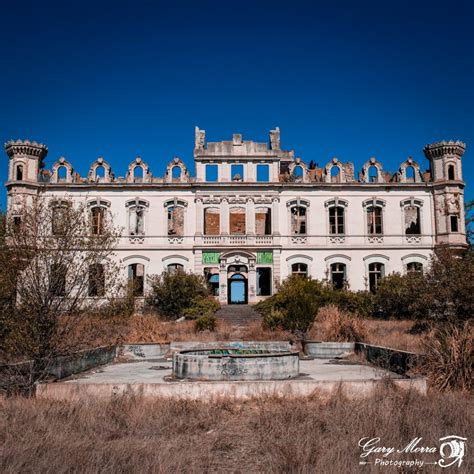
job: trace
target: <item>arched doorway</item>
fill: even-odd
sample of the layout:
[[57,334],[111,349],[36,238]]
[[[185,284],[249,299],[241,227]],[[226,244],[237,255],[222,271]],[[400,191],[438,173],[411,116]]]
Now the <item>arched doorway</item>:
[[248,283],[247,278],[243,275],[239,273],[234,273],[228,280],[228,304],[247,304],[248,300]]

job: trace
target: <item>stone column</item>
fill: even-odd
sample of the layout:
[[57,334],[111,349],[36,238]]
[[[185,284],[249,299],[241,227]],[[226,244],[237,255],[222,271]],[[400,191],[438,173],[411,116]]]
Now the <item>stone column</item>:
[[245,177],[244,181],[251,182],[255,182],[257,181],[257,177],[256,168],[257,164],[253,162],[247,162],[246,166],[245,164],[246,170]]
[[220,208],[220,231],[221,235],[229,235],[229,204],[227,199],[223,198],[221,201]]
[[201,198],[196,198],[195,202],[196,204],[196,231],[194,235],[199,236],[203,235],[203,218],[204,220],[203,211],[203,202]]
[[219,302],[222,304],[227,304],[227,267],[225,259],[220,261],[219,284]]
[[253,199],[252,198],[248,198],[246,202],[246,234],[250,236],[255,236],[255,204]]
[[274,197],[272,201],[272,233],[275,237],[280,235],[279,214],[279,210],[280,202],[278,197]]
[[231,181],[230,172],[230,166],[228,162],[222,161],[218,166],[218,181],[221,182],[227,182]]
[[272,284],[273,282],[272,289],[272,294],[276,293],[277,284],[278,286],[281,282],[281,250],[279,249],[274,249],[273,252],[273,256],[272,279]]
[[251,303],[255,302],[257,298],[256,294],[257,286],[257,279],[256,274],[255,259],[250,259],[249,262],[248,285],[248,302]]

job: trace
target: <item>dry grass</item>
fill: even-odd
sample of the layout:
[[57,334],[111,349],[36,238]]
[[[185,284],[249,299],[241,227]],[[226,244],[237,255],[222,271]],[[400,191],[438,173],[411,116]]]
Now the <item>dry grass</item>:
[[[398,393],[387,387],[382,387],[372,398],[364,400],[346,400],[339,393],[326,400],[317,396],[301,399],[266,398],[244,402],[217,400],[210,403],[189,401],[149,400],[119,398],[111,401],[61,402],[20,398],[0,400],[0,441],[2,448],[0,471],[7,473],[77,472],[81,473],[210,472],[310,473],[317,472],[381,472],[369,466],[360,467],[358,442],[361,437],[380,437],[385,446],[405,447],[414,437],[423,437],[423,445],[439,446],[439,438],[452,434],[467,437],[472,433],[474,406],[473,397],[453,393],[424,396],[413,393]],[[474,472],[473,457],[469,450],[462,466],[455,472]],[[395,458],[437,460],[435,455],[399,455]],[[422,472],[438,472],[440,468],[423,467]]]

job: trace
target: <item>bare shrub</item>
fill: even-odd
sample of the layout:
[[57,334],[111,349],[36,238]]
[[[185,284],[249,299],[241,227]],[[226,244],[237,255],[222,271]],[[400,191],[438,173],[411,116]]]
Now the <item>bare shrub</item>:
[[469,391],[473,389],[474,383],[474,375],[473,371],[474,361],[474,325],[470,321],[463,324],[447,324],[436,328],[429,333],[425,338],[423,342],[424,352],[423,363],[421,369],[428,374],[429,381],[431,386],[441,390],[460,390]]

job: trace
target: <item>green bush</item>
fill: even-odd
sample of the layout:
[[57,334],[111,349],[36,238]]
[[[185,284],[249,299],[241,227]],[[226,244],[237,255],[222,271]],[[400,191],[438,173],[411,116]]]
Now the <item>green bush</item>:
[[146,302],[148,306],[155,310],[161,315],[167,318],[176,319],[183,316],[185,309],[190,308],[196,299],[208,297],[209,289],[203,276],[185,272],[181,270],[173,272],[165,272],[160,275],[154,275],[149,277],[150,290],[146,297]]
[[193,300],[191,306],[183,310],[183,315],[188,319],[196,319],[202,316],[208,315],[212,315],[219,310],[220,304],[212,297],[211,296],[204,298],[200,297]]
[[198,332],[206,331],[206,330],[210,331],[214,331],[216,327],[217,322],[217,318],[212,314],[207,314],[197,318],[195,321],[195,331]]
[[287,316],[284,310],[275,309],[271,308],[269,313],[265,314],[263,317],[263,325],[264,327],[273,331],[284,326],[284,321]]

